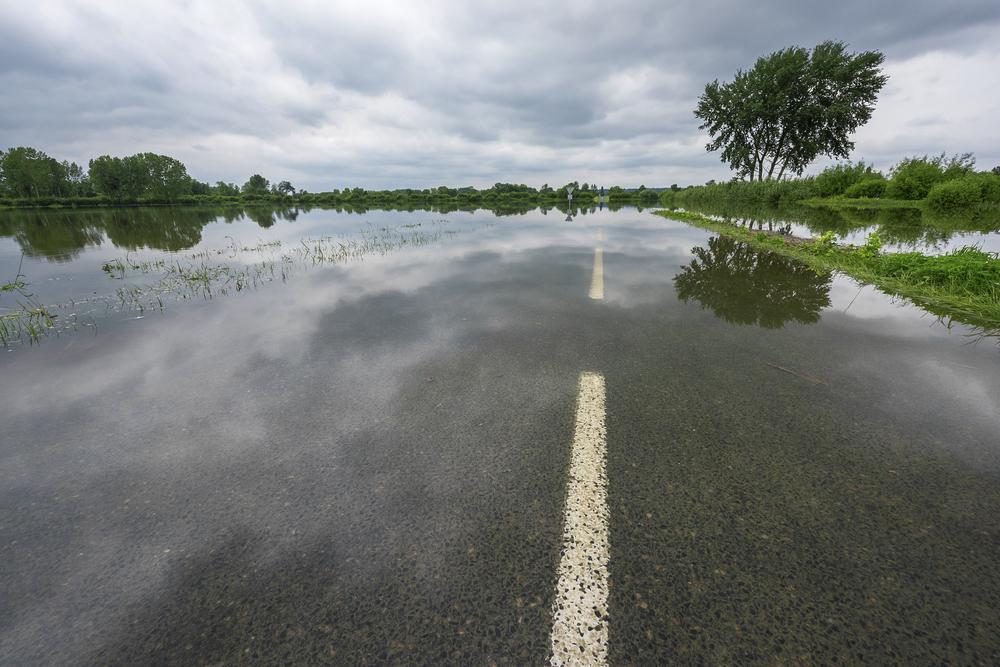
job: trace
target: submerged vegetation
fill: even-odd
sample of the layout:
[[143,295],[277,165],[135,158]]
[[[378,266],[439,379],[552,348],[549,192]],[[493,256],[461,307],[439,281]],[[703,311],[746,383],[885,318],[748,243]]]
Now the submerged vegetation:
[[32,343],[37,342],[42,335],[55,326],[55,317],[47,307],[37,302],[28,290],[28,285],[21,271],[23,260],[23,253],[14,279],[0,285],[0,337],[0,345],[6,346],[12,341],[25,339]]
[[[100,268],[109,278],[120,284],[111,293],[49,306],[36,302],[28,291],[29,285],[19,269],[16,280],[0,286],[0,344],[6,346],[19,341],[34,343],[47,334],[67,331],[94,324],[88,316],[96,311],[144,313],[147,309],[163,310],[168,300],[208,299],[258,288],[268,283],[287,280],[294,273],[305,268],[363,260],[367,257],[384,255],[406,247],[424,246],[461,232],[447,227],[447,220],[404,225],[397,228],[366,226],[355,236],[328,236],[306,239],[287,247],[279,241],[264,242],[249,246],[237,244],[234,240],[226,247],[203,251],[172,259],[142,260],[129,255],[104,262]],[[6,305],[8,295],[16,297],[10,305]]]
[[988,253],[973,247],[965,247],[943,255],[930,256],[915,252],[887,253],[882,251],[883,239],[873,232],[862,246],[836,244],[833,231],[814,239],[801,239],[780,232],[768,232],[690,212],[665,210],[657,213],[666,217],[680,220],[800,261],[818,271],[825,272],[839,271],[892,295],[903,297],[940,317],[972,325],[992,334],[1000,333],[1000,258],[994,253]]

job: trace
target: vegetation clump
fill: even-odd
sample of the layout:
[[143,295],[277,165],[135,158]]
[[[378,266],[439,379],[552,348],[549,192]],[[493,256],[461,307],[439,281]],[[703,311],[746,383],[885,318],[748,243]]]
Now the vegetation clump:
[[863,182],[879,181],[884,180],[881,174],[874,170],[872,166],[860,161],[856,163],[835,164],[825,169],[813,179],[816,196],[823,197],[829,197],[841,195],[851,188]]
[[918,253],[888,253],[879,258],[878,271],[885,276],[910,283],[942,290],[952,293],[975,297],[983,295],[991,296],[993,300],[1000,300],[1000,261],[995,253],[988,253],[973,247],[963,247],[945,255],[929,256]]
[[907,158],[903,160],[894,167],[885,194],[888,199],[917,200],[925,199],[936,184],[965,176],[973,171],[975,160],[971,154],[964,154],[947,160],[943,154],[932,158],[927,156]]
[[884,196],[887,185],[885,178],[880,175],[861,180],[851,185],[844,190],[843,194],[846,198],[853,199],[877,199]]
[[[7,346],[13,340],[26,339],[31,343],[37,342],[39,338],[55,325],[55,316],[47,306],[38,302],[28,290],[28,285],[19,265],[16,278],[0,285],[0,345]],[[2,302],[12,297],[13,303],[6,305]]]
[[930,189],[926,198],[929,207],[938,211],[954,211],[973,208],[982,202],[982,188],[976,180],[971,178],[960,178],[953,180],[939,182]]

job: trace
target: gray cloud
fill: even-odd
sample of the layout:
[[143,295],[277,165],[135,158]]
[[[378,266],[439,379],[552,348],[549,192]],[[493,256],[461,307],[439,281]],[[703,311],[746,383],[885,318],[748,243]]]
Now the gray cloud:
[[854,49],[883,49],[891,78],[871,124],[858,133],[856,154],[886,167],[904,154],[975,151],[984,165],[1000,162],[1000,138],[990,131],[1000,107],[995,91],[1000,80],[1000,7],[990,0],[948,3],[912,2],[904,7],[858,0],[835,3],[781,1],[764,4],[711,1],[597,3],[589,0],[561,3],[491,2],[241,3],[68,2],[6,3],[0,10],[0,144],[36,146],[56,156],[83,162],[94,156],[151,150],[176,155],[202,180],[243,180],[254,170],[314,190],[357,185],[377,187],[491,183],[500,180],[558,183],[569,179],[654,185],[697,182],[729,176],[715,155],[707,154],[691,110],[704,83],[751,65],[757,56],[791,44],[810,46],[825,39],[845,39]]

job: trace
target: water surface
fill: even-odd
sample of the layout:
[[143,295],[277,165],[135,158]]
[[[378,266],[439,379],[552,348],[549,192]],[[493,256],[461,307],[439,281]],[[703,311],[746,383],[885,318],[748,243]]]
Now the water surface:
[[965,247],[976,247],[986,252],[1000,253],[1000,211],[988,210],[973,214],[939,215],[917,208],[827,208],[823,207],[742,205],[727,204],[693,205],[689,210],[756,228],[776,230],[782,228],[799,237],[817,237],[826,232],[832,232],[840,243],[863,245],[871,233],[876,232],[884,244],[883,249],[890,252],[918,252],[931,255],[939,255]]
[[[498,216],[488,213],[290,211],[243,214],[173,209],[0,216],[0,276],[22,271],[35,298],[70,315],[78,302],[91,304],[74,327],[0,354],[2,445],[0,449],[0,664],[334,663],[538,664],[547,660],[578,377],[586,370],[606,376],[611,560],[610,662],[993,663],[1000,655],[1000,473],[1000,354],[995,343],[840,276],[826,276],[698,229],[633,210]],[[133,264],[230,267],[291,266],[239,291],[219,278],[209,295],[160,290],[164,267],[108,275],[101,266],[125,257]],[[122,286],[160,297],[163,307],[115,307]],[[604,300],[589,299],[595,247],[603,250]],[[365,250],[321,260],[310,249],[321,239]]]

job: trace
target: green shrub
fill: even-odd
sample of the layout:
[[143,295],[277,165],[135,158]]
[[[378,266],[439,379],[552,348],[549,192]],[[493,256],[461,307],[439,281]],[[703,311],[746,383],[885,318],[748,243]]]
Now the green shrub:
[[833,231],[828,230],[816,239],[812,244],[807,247],[807,250],[817,255],[827,255],[831,253],[836,246],[837,237]]
[[981,195],[981,200],[986,203],[1000,204],[1000,175],[989,172],[981,172],[965,177],[979,184]]
[[814,186],[819,197],[830,197],[844,194],[846,190],[857,183],[877,176],[881,179],[881,175],[863,162],[859,162],[855,164],[849,163],[839,164],[828,167],[814,178]]
[[959,210],[971,208],[979,204],[982,200],[982,189],[979,182],[974,177],[966,177],[937,183],[930,191],[927,198],[927,205],[938,212]]
[[876,178],[869,178],[856,182],[844,191],[845,196],[852,199],[861,198],[880,198],[884,196],[887,186],[886,180],[881,177]]
[[894,167],[892,171],[892,176],[886,187],[885,196],[892,199],[917,200],[926,198],[934,185],[944,180],[944,171],[939,160],[924,158],[906,158]]
[[949,159],[945,159],[943,152],[937,159],[943,170],[945,180],[952,180],[974,174],[975,159],[972,153],[968,153],[956,155]]
[[947,158],[943,152],[940,156],[930,157],[926,156],[907,158],[898,163],[892,170],[892,177],[887,187],[885,196],[892,199],[919,200],[927,197],[932,187],[938,183],[963,178],[974,173],[975,159],[971,153],[962,154]]
[[859,248],[859,253],[863,258],[872,259],[880,255],[883,243],[882,239],[876,231],[872,231],[868,236],[865,244]]

